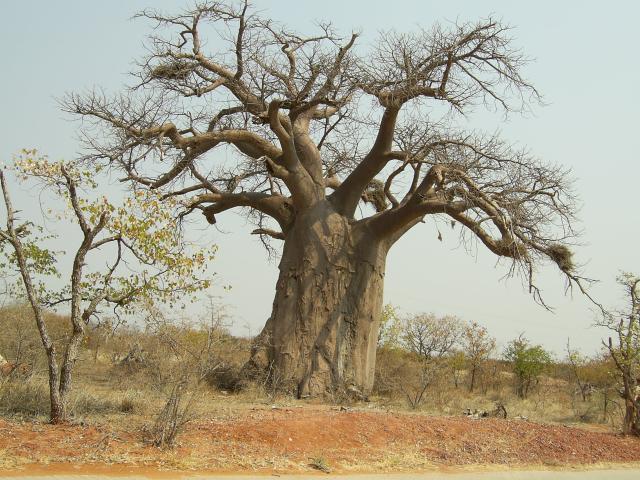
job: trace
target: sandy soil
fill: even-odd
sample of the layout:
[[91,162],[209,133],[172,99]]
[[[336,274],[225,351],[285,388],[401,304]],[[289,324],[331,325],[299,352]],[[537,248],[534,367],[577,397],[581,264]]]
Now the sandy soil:
[[313,463],[327,466],[333,473],[426,471],[475,468],[481,465],[497,469],[543,466],[547,468],[582,465],[602,466],[608,464],[640,462],[640,439],[628,438],[609,433],[559,425],[544,425],[521,420],[473,419],[462,417],[436,417],[414,414],[371,411],[356,411],[314,407],[273,409],[266,407],[235,412],[188,424],[175,449],[161,450],[143,443],[140,422],[130,421],[103,422],[90,425],[52,426],[44,423],[0,421],[0,474],[24,472],[78,472],[129,474],[155,472],[188,472],[301,473],[314,471]]

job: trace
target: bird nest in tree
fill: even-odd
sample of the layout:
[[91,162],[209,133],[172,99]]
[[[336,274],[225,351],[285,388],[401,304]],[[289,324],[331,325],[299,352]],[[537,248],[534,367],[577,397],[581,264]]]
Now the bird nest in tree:
[[558,244],[554,244],[549,247],[547,252],[549,256],[558,266],[561,270],[565,272],[569,272],[573,270],[575,266],[573,262],[573,254],[569,248],[564,245]]
[[169,62],[160,64],[151,69],[150,76],[157,79],[176,80],[185,80],[192,71],[193,71],[194,67],[190,62],[177,60],[174,60]]

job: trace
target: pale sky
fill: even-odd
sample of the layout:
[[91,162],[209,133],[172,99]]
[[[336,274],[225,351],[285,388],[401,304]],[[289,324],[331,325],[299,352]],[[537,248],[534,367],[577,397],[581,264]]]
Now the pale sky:
[[[640,180],[640,140],[638,114],[640,106],[640,60],[637,53],[637,22],[640,17],[639,1],[542,1],[532,2],[496,1],[430,1],[326,0],[315,2],[283,0],[253,2],[273,18],[301,30],[309,30],[316,20],[331,20],[346,36],[353,30],[363,32],[360,41],[365,46],[383,29],[407,31],[439,21],[472,20],[492,15],[515,27],[514,44],[535,60],[526,68],[526,76],[542,93],[547,105],[535,108],[535,116],[509,118],[508,122],[489,116],[480,116],[473,128],[500,129],[504,138],[528,147],[537,157],[572,168],[581,201],[582,244],[575,253],[587,276],[602,280],[591,291],[604,305],[619,305],[622,296],[613,279],[621,269],[640,274],[638,188]],[[23,0],[1,3],[0,162],[6,162],[22,148],[36,148],[54,158],[74,159],[79,149],[75,134],[78,125],[60,111],[55,100],[66,92],[80,91],[98,86],[115,93],[128,81],[127,74],[143,51],[142,42],[150,27],[146,22],[129,20],[136,11],[148,7],[177,11],[187,4],[181,0],[111,2],[78,0],[60,2]],[[596,318],[587,301],[578,294],[565,296],[562,278],[552,267],[542,271],[538,282],[556,312],[550,313],[535,304],[518,279],[502,279],[506,269],[480,245],[471,255],[458,246],[457,235],[443,230],[444,241],[439,243],[433,223],[429,221],[402,239],[389,254],[384,301],[398,305],[403,313],[433,312],[437,314],[452,314],[484,324],[502,345],[521,333],[561,355],[568,337],[588,354],[597,351],[603,332],[591,327]],[[218,230],[199,221],[197,236],[220,245],[218,257],[212,266],[222,283],[234,287],[222,296],[234,316],[234,332],[256,334],[269,316],[278,266],[269,262],[257,238],[247,234],[252,228],[239,215],[228,213],[219,216]],[[32,191],[16,193],[26,210],[40,211]]]

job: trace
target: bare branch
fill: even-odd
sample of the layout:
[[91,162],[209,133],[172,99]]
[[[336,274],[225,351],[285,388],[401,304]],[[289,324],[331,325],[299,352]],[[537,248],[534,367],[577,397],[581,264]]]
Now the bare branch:
[[202,210],[208,222],[212,224],[216,223],[216,219],[215,215],[224,211],[237,207],[249,207],[260,211],[272,217],[280,224],[283,229],[287,228],[292,220],[291,213],[291,202],[286,197],[255,192],[233,193],[225,193],[224,192],[203,194],[198,196],[188,202],[187,208],[192,209],[195,207],[204,206]]
[[260,228],[252,231],[251,233],[255,235],[266,235],[272,238],[283,240],[284,240],[286,236],[283,232],[280,232],[269,229],[264,228]]

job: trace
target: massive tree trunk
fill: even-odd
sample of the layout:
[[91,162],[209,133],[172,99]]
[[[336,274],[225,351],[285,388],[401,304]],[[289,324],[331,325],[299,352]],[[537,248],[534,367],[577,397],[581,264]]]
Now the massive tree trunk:
[[375,237],[365,226],[349,221],[334,210],[329,201],[322,201],[296,219],[295,224],[286,236],[272,313],[254,347],[251,364],[261,369],[268,369],[279,382],[301,397],[322,395],[340,390],[347,390],[366,397],[373,387],[376,347],[381,315],[384,272],[388,243]]

